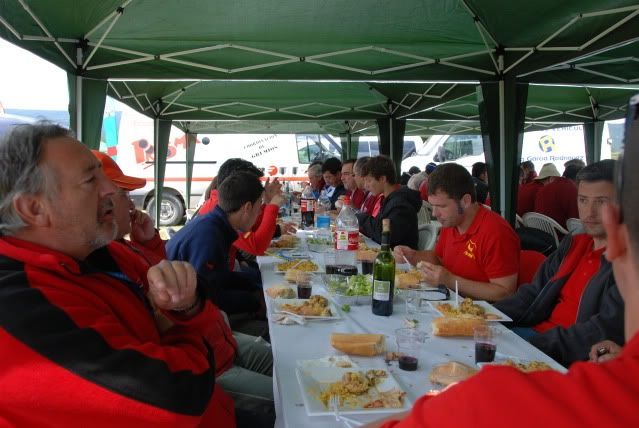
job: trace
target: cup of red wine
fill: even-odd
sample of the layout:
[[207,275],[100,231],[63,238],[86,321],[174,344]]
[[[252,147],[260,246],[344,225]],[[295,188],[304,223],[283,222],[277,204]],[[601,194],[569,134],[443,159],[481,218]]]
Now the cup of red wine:
[[474,328],[475,352],[475,363],[482,363],[494,361],[496,352],[495,332],[492,327],[485,325],[481,325]]
[[396,329],[395,333],[399,356],[398,359],[400,369],[407,371],[413,371],[417,370],[420,355],[422,347],[426,339],[426,333],[415,329],[407,328]]
[[309,299],[312,294],[312,289],[311,274],[307,272],[298,272],[296,277],[297,293],[299,299]]
[[373,269],[374,261],[372,260],[362,260],[361,263],[361,273],[365,275],[373,274]]

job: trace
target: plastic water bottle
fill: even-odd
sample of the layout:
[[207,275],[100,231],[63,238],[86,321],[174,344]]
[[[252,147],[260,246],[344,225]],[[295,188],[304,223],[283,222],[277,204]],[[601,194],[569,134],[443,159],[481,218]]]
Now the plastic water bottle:
[[322,190],[319,197],[317,201],[316,214],[316,227],[319,229],[330,229],[330,215],[329,213],[331,206],[330,198],[326,194],[325,190]]
[[306,186],[304,190],[301,195],[300,205],[301,217],[301,224],[302,228],[311,229],[314,225],[315,198],[314,198],[312,190],[310,186]]
[[336,242],[337,258],[342,264],[355,265],[356,255],[359,245],[359,224],[355,212],[351,206],[350,200],[350,196],[345,196],[343,200],[343,206],[336,220]]

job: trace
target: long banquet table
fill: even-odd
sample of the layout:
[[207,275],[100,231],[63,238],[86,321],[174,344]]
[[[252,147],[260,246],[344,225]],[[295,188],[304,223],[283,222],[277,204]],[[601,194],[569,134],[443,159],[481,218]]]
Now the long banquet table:
[[[266,296],[269,313],[269,327],[274,360],[274,390],[277,419],[275,427],[323,427],[340,426],[333,416],[308,416],[303,403],[302,394],[295,372],[298,360],[311,360],[333,355],[343,355],[330,346],[330,334],[334,332],[359,333],[380,333],[386,336],[387,350],[395,350],[394,330],[403,327],[406,316],[405,305],[402,299],[395,302],[392,317],[373,316],[370,305],[351,306],[351,310],[347,313],[339,309],[341,319],[328,321],[310,321],[303,325],[282,325],[273,322],[268,296]],[[384,368],[390,371],[412,402],[428,391],[442,388],[429,382],[429,373],[434,365],[454,360],[474,367],[474,343],[472,338],[448,338],[436,337],[431,334],[431,320],[439,315],[433,310],[410,317],[419,319],[418,328],[429,334],[420,356],[418,370],[411,372],[400,370],[396,361],[387,366],[382,355],[374,357],[350,357],[362,368],[371,367]],[[511,356],[547,362],[551,367],[564,370],[559,364],[499,323],[491,323],[501,331],[497,338],[497,352]],[[285,283],[283,275],[274,272],[274,265],[283,261],[275,256],[258,257],[265,289]],[[330,296],[324,287],[320,275],[313,275],[313,294]],[[349,417],[362,422],[369,422],[387,415],[353,415]],[[309,252],[310,256],[323,272],[324,267],[322,254]],[[299,232],[301,252],[306,249],[304,232]],[[370,241],[366,241],[369,247],[376,246]]]

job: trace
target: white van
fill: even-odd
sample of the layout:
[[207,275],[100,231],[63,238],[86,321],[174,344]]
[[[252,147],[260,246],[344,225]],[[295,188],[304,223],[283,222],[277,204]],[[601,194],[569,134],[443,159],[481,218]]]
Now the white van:
[[[220,165],[229,158],[242,158],[250,161],[263,170],[266,177],[276,178],[287,183],[291,189],[300,190],[302,181],[307,181],[307,167],[313,161],[326,159],[333,156],[339,157],[341,152],[339,137],[323,134],[198,134],[196,144],[192,178],[190,206],[194,208],[211,181],[217,174]],[[143,188],[130,193],[137,207],[152,211],[154,204],[154,166],[153,121],[145,116],[126,108],[121,111],[106,113],[103,125],[103,137],[100,150],[109,153],[127,175],[145,178],[148,184]],[[186,213],[186,147],[185,134],[176,127],[172,127],[169,139],[161,213],[161,224],[166,226],[178,224]]]
[[[586,161],[583,128],[579,125],[540,131],[525,132],[522,148],[521,162],[531,160],[534,164],[538,172],[544,163],[554,163],[561,172],[564,168],[563,164],[568,160],[577,158]],[[424,140],[423,145],[417,149],[415,155],[405,158],[402,163],[402,171],[407,171],[411,166],[416,166],[422,169],[430,162],[440,163],[445,162],[455,162],[460,164],[470,171],[474,162],[485,162],[483,143],[481,135],[433,135]],[[607,159],[611,157],[611,141],[608,122],[605,124],[603,133],[601,159]]]

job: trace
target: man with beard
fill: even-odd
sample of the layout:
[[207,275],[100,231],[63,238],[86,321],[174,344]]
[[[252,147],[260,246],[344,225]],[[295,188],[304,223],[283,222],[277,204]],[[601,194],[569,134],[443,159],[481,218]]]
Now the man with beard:
[[599,427],[629,427],[635,425],[638,417],[637,398],[639,394],[639,292],[639,216],[639,197],[636,193],[639,183],[639,176],[632,169],[639,161],[639,95],[631,100],[626,126],[625,149],[622,164],[615,176],[617,204],[612,203],[602,206],[602,220],[607,239],[605,256],[611,263],[620,293],[627,308],[624,316],[626,345],[616,358],[600,364],[585,362],[574,363],[565,375],[552,370],[523,373],[512,367],[485,367],[477,374],[467,380],[451,386],[439,394],[429,394],[416,401],[409,414],[390,417],[391,421],[380,421],[366,426],[388,428],[437,427],[442,426],[499,428],[516,426],[521,428],[536,427],[549,423],[566,428]]
[[[48,123],[18,125],[0,141],[0,345],[0,381],[3,391],[0,395],[0,420],[11,426],[190,426],[215,424],[227,427],[235,426],[232,400],[215,385],[214,365],[208,340],[213,308],[198,289],[195,271],[188,263],[164,261],[150,268],[110,243],[117,234],[112,201],[116,188],[103,174],[101,166],[89,149],[73,138],[68,130]],[[173,325],[164,332],[157,328],[152,308],[159,310]],[[109,249],[89,263],[89,255],[107,244]]]
[[605,160],[590,165],[581,170],[576,177],[578,192],[577,201],[580,218],[587,233],[566,236],[558,248],[540,267],[531,284],[522,285],[513,296],[497,302],[495,306],[513,319],[516,332],[544,352],[565,366],[580,360],[587,360],[591,346],[604,339],[610,339],[623,344],[624,330],[623,322],[624,306],[617,288],[611,265],[603,255],[606,249],[606,234],[602,224],[601,207],[614,200],[614,174],[615,160]]
[[448,163],[438,166],[429,178],[428,201],[432,206],[433,216],[443,225],[434,250],[418,251],[399,245],[394,250],[397,262],[403,262],[405,257],[413,266],[421,261],[426,282],[432,284],[442,284],[454,290],[457,283],[460,294],[479,300],[496,301],[513,294],[516,288],[519,266],[519,258],[520,246],[518,237],[512,228],[502,217],[479,204],[476,199],[475,187],[471,176],[465,168],[458,164]]

